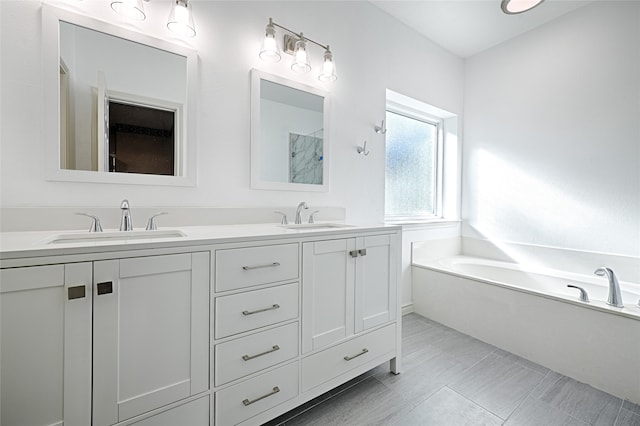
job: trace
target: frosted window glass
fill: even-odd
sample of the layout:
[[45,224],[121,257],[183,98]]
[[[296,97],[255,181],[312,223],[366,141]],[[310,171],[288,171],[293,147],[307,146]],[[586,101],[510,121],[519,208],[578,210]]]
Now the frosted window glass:
[[436,171],[437,125],[401,115],[387,110],[386,115],[386,162],[385,185],[385,216],[390,217],[410,217],[431,216],[435,214],[436,205],[435,201]]

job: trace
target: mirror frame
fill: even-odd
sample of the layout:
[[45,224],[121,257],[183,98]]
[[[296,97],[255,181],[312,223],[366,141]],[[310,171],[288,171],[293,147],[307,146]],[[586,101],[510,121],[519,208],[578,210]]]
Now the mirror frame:
[[[44,98],[43,113],[44,120],[43,125],[44,161],[45,179],[49,181],[58,181],[123,184],[178,186],[196,186],[197,180],[196,100],[197,96],[197,51],[187,47],[120,27],[116,25],[47,4],[42,4],[43,91]],[[59,24],[60,20],[80,26],[186,57],[187,74],[186,91],[186,102],[183,108],[182,147],[180,170],[182,174],[177,176],[60,169],[60,113],[59,62],[60,54],[59,37],[60,31]]]
[[[329,93],[321,89],[258,70],[252,68],[251,73],[251,178],[251,188],[256,189],[302,191],[329,192],[330,148],[329,114],[330,108]],[[261,168],[260,155],[263,148],[261,141],[261,127],[260,110],[261,92],[260,83],[261,79],[323,97],[323,184],[308,184],[284,182],[265,181],[261,179]]]

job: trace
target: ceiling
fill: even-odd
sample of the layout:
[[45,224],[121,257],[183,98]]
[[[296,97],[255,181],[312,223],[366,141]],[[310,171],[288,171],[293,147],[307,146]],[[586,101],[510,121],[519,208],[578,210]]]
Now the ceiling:
[[547,0],[532,10],[518,15],[507,15],[502,12],[500,6],[501,0],[370,0],[371,3],[459,57],[467,58],[544,24],[560,16],[594,1],[595,0]]

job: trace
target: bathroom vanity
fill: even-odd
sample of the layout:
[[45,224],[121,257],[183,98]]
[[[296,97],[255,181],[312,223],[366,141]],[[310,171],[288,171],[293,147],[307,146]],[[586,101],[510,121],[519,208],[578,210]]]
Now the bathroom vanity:
[[93,239],[80,232],[61,234],[42,232],[3,233],[0,256],[1,390],[1,425],[209,425],[262,424],[389,360],[392,372],[400,372],[400,313],[397,279],[400,250],[400,227],[327,225],[285,227],[267,224],[194,227],[126,234],[108,231]]

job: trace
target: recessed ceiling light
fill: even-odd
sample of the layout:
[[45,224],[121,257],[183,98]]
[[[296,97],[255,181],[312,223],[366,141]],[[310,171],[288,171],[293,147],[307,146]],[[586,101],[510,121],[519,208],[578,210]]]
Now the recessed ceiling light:
[[531,9],[535,7],[545,0],[502,0],[501,7],[502,11],[506,14],[517,14],[522,13]]

